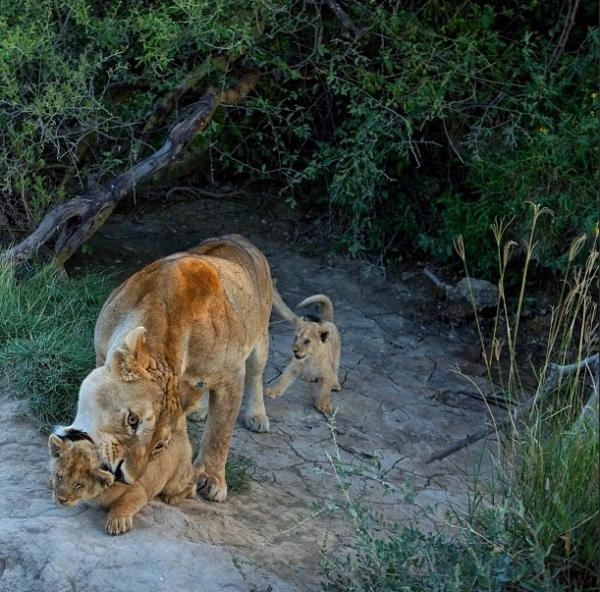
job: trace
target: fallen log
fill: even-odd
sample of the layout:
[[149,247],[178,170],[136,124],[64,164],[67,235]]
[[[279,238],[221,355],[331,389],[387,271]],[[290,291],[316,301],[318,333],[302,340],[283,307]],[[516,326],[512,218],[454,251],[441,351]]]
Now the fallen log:
[[2,258],[17,261],[24,261],[30,258],[44,245],[54,237],[58,235],[54,245],[54,263],[61,264],[71,257],[81,245],[93,235],[104,223],[121,200],[141,184],[155,175],[174,161],[191,140],[207,126],[219,105],[231,105],[239,103],[257,85],[258,75],[253,74],[222,90],[209,89],[194,106],[191,113],[172,127],[162,147],[146,158],[100,187],[96,187],[50,210],[43,218],[36,229],[25,239],[2,254]]
[[586,368],[591,370],[600,366],[600,354],[595,354],[579,362],[563,366],[554,364],[550,365],[548,375],[541,389],[523,403],[514,409],[501,421],[493,425],[466,436],[452,445],[431,455],[424,463],[428,464],[441,460],[462,449],[486,437],[520,421],[525,413],[533,408],[535,404],[541,401],[554,389],[561,377]]

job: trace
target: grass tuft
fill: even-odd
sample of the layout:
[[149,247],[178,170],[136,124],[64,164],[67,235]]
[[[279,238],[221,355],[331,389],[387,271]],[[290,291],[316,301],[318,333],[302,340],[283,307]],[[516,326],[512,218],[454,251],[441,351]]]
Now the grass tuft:
[[101,274],[88,274],[79,278],[68,278],[56,270],[45,268],[29,278],[18,279],[13,263],[5,261],[0,263],[0,363],[8,373],[17,394],[27,399],[41,429],[46,430],[54,424],[73,418],[80,382],[94,366],[93,329],[96,318],[110,288],[110,281]]
[[232,493],[241,493],[248,490],[252,481],[256,479],[254,477],[256,470],[256,464],[254,460],[243,455],[235,454],[230,456],[227,462],[225,470],[228,491]]

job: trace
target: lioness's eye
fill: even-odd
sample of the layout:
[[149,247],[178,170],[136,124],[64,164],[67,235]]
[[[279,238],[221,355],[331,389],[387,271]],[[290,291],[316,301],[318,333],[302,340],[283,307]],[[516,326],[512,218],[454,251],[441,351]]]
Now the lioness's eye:
[[304,340],[304,344],[306,345],[310,343],[310,338],[309,340],[308,338]]
[[79,483],[75,483],[73,487],[74,490],[80,490],[83,486],[83,484]]
[[63,479],[64,478],[60,475],[57,475],[57,483],[60,484],[62,483]]
[[128,425],[135,429],[138,426],[139,422],[139,417],[134,413],[130,411],[128,415],[127,420]]

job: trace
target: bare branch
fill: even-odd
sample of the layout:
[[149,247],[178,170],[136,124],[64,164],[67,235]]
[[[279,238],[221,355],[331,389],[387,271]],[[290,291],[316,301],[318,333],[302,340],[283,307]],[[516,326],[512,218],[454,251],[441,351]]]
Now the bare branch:
[[[101,227],[121,200],[141,184],[172,163],[197,134],[204,130],[219,105],[232,105],[240,102],[257,85],[258,75],[254,74],[230,87],[220,91],[210,88],[195,105],[192,113],[173,127],[162,147],[154,153],[128,170],[114,178],[102,187],[95,188],[56,207],[46,214],[34,232],[20,243],[5,252],[1,257],[21,261],[29,259],[40,247],[51,239],[60,231],[60,237],[55,246],[56,262],[62,264],[87,240]],[[73,229],[69,229],[69,224],[73,224]]]
[[598,368],[600,365],[600,354],[595,354],[579,362],[563,366],[552,364],[550,366],[550,372],[540,391],[528,399],[521,405],[517,407],[502,420],[495,425],[466,436],[449,447],[441,451],[434,453],[427,459],[426,464],[441,460],[454,453],[510,425],[514,425],[523,418],[524,414],[532,408],[552,391],[562,376],[573,373],[585,368]]
[[360,34],[360,30],[356,26],[345,11],[344,11],[336,0],[325,0],[325,3],[333,13],[337,16],[341,23],[343,30],[345,34],[355,38]]

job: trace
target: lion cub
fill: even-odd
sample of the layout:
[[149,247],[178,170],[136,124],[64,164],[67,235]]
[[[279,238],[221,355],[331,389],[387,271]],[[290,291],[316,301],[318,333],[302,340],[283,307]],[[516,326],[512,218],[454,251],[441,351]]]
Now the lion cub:
[[83,500],[90,500],[109,509],[105,528],[108,533],[114,535],[122,534],[132,528],[134,515],[156,496],[171,505],[184,499],[195,497],[196,487],[192,465],[192,449],[187,435],[186,420],[182,415],[167,447],[160,450],[150,462],[144,474],[138,481],[131,485],[115,482],[113,474],[102,467],[93,443],[86,439],[75,440],[63,439],[54,433],[49,436],[49,449],[51,456],[51,482],[55,501],[61,505],[72,506]]
[[286,306],[275,288],[274,293],[274,304],[277,311],[289,321],[297,326],[292,349],[294,357],[274,384],[265,390],[265,395],[272,398],[280,397],[297,377],[306,381],[319,383],[319,391],[314,403],[316,409],[325,415],[330,415],[333,411],[331,400],[331,391],[341,391],[338,375],[340,361],[341,341],[340,334],[334,322],[333,304],[326,295],[318,294],[305,299],[297,306],[300,308],[315,304],[320,304],[322,319],[312,316],[298,317]]

